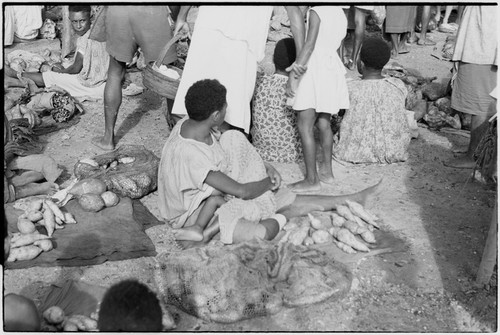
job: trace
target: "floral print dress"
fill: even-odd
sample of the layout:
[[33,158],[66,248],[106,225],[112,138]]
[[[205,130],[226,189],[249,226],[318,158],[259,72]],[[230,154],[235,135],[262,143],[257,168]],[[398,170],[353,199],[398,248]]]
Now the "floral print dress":
[[341,160],[354,163],[393,163],[408,160],[407,150],[411,139],[411,135],[405,111],[405,102],[407,90],[403,82],[396,78],[385,78],[383,79],[361,80],[353,80],[348,83],[350,102],[350,109],[346,111],[340,127],[339,140],[333,151],[335,157]]
[[291,108],[286,106],[286,96],[285,94],[288,77],[280,74],[275,74],[271,75],[263,75],[258,77],[255,91],[252,103],[252,126],[251,130],[252,142],[264,161],[283,163],[297,162],[300,158],[302,153],[300,139],[298,132],[296,113]]

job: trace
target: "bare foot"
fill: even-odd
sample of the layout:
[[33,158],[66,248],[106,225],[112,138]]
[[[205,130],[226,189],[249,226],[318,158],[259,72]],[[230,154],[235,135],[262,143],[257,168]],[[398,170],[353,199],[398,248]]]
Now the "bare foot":
[[399,48],[399,49],[398,53],[401,54],[405,54],[410,52],[410,51],[407,45],[405,44],[407,43],[402,43]]
[[181,241],[185,241],[185,240],[198,242],[203,240],[203,232],[199,228],[195,226],[194,226],[182,228],[177,229],[173,229],[173,234],[176,240]]
[[107,151],[111,151],[115,149],[115,147],[113,143],[108,143],[110,142],[105,141],[103,137],[95,137],[91,139],[91,143],[102,150]]
[[186,250],[192,248],[198,247],[202,247],[206,245],[207,244],[203,241],[195,241],[184,240],[180,241],[177,241],[177,243],[182,250]]
[[49,182],[45,182],[43,183],[29,183],[20,187],[16,188],[16,198],[20,199],[25,197],[37,195],[51,195],[55,193],[59,188],[57,184]]
[[393,49],[391,52],[391,59],[397,59],[399,58],[398,53],[399,52]]
[[319,182],[313,183],[309,182],[308,180],[304,179],[304,180],[291,184],[288,185],[288,189],[289,187],[293,192],[298,193],[310,192],[315,191],[320,191],[321,189],[321,185]]
[[467,155],[445,162],[443,162],[444,165],[448,167],[456,168],[461,169],[474,169],[476,165],[476,163],[472,158]]
[[333,174],[331,170],[326,169],[320,166],[318,170],[318,173],[320,181],[326,184],[327,184],[331,185],[335,183],[335,179]]

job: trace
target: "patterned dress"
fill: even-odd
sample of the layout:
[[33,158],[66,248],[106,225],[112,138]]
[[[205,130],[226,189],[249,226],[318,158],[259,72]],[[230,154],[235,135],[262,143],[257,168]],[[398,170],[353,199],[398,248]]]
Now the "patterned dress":
[[291,108],[286,106],[286,96],[285,94],[288,77],[280,74],[274,74],[272,75],[262,75],[257,80],[256,87],[252,104],[252,124],[251,135],[253,144],[264,161],[284,163],[296,162],[300,159],[302,150],[298,132],[296,114]]
[[377,80],[354,80],[348,83],[351,108],[346,113],[341,124],[339,141],[333,151],[335,157],[341,160],[354,163],[393,163],[407,160],[408,156],[407,150],[410,142],[411,136],[405,110],[405,99],[408,91],[402,81],[396,78],[386,78]]

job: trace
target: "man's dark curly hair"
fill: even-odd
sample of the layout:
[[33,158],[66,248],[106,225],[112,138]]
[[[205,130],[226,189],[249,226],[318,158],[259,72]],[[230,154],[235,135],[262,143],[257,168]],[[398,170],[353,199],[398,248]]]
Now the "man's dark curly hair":
[[73,13],[80,12],[84,12],[89,14],[90,16],[91,12],[91,6],[89,5],[76,5],[74,6],[68,6],[69,13],[70,12],[75,12]]
[[296,58],[296,52],[295,43],[293,38],[285,38],[278,41],[275,46],[273,58],[273,61],[277,70],[285,71],[285,69],[292,65]]
[[185,97],[185,106],[190,119],[197,121],[202,121],[207,119],[213,112],[222,110],[222,109],[226,103],[226,89],[217,79],[206,79],[195,82],[188,90]]
[[360,59],[364,64],[367,67],[374,69],[380,70],[387,64],[390,59],[390,49],[388,43],[380,38],[373,37],[364,39],[360,54]]
[[131,332],[142,331],[162,331],[162,312],[159,301],[155,293],[145,285],[134,279],[128,279],[115,284],[109,288],[102,300],[99,311],[98,320],[98,327],[99,331],[115,332],[120,331],[127,331]]

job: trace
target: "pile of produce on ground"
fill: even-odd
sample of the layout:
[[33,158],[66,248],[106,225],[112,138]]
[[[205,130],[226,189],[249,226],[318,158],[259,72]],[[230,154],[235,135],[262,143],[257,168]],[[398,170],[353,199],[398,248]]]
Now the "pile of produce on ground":
[[97,315],[98,314],[94,313],[89,317],[85,315],[79,315],[77,314],[66,316],[62,308],[56,306],[52,306],[43,311],[42,317],[43,315],[43,322],[47,323],[42,326],[44,331],[98,331],[97,326]]
[[[48,197],[29,197],[18,200],[14,204],[14,208],[25,211],[18,218],[17,224],[18,232],[12,234],[10,242],[10,253],[7,261],[11,262],[23,260],[31,260],[37,257],[43,252],[48,252],[53,249],[53,244],[50,239],[56,229],[63,229],[65,224],[73,224],[77,223],[73,215],[68,212],[63,210]],[[38,233],[37,226],[45,227],[47,234]]]
[[160,159],[150,151],[143,146],[135,145],[124,145],[111,152],[89,158],[82,159],[77,162],[74,167],[74,174],[78,179],[93,178],[98,179],[105,183],[108,190],[113,192],[120,196],[135,199],[140,198],[155,190],[157,186],[158,168]]
[[437,129],[445,127],[450,127],[456,129],[461,129],[470,130],[470,124],[471,120],[470,115],[456,111],[451,108],[451,88],[449,83],[440,83],[434,82],[438,77],[431,77],[427,78],[407,70],[400,66],[394,65],[384,68],[383,72],[389,76],[401,79],[405,84],[408,90],[408,94],[406,100],[406,109],[413,110],[424,99],[427,103],[427,111],[418,116],[417,121],[424,121],[430,128]]
[[119,203],[120,199],[113,191],[107,191],[107,186],[103,181],[93,178],[88,178],[79,181],[68,188],[67,193],[63,201],[65,202],[69,201],[72,197],[76,197],[81,207],[86,211],[93,212],[97,212],[106,207],[111,207],[115,206]]
[[346,205],[337,205],[336,212],[326,213],[318,213],[316,218],[313,214],[308,214],[309,220],[300,220],[299,223],[291,222],[287,223],[283,229],[287,232],[280,238],[280,243],[287,242],[296,245],[301,245],[310,246],[315,244],[334,243],[338,248],[347,253],[352,254],[358,251],[365,252],[370,252],[369,245],[377,242],[373,233],[374,229],[379,229],[378,218],[367,210],[360,204],[354,201],[346,200]]

